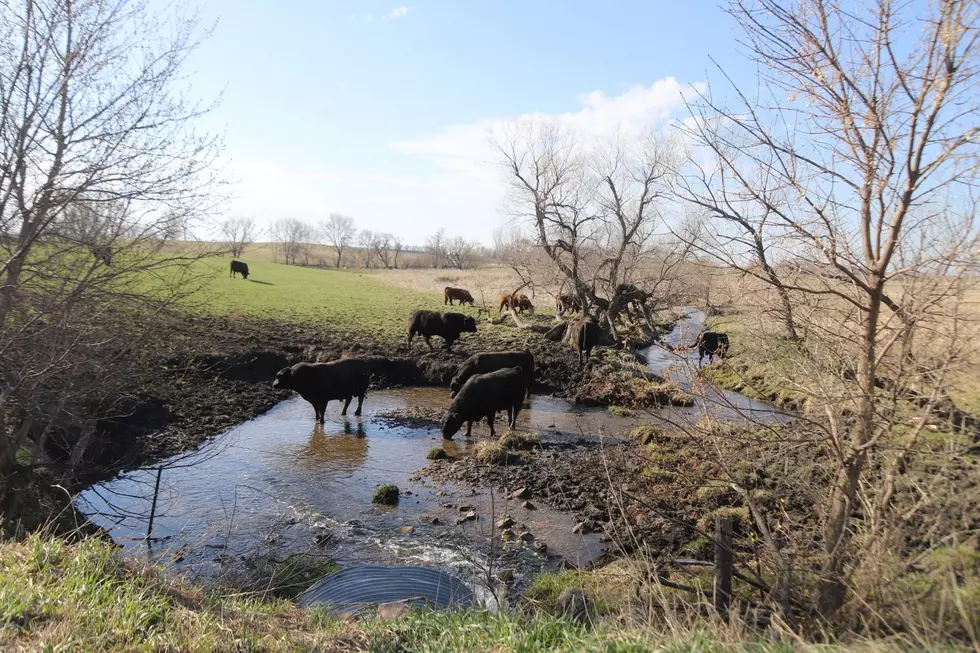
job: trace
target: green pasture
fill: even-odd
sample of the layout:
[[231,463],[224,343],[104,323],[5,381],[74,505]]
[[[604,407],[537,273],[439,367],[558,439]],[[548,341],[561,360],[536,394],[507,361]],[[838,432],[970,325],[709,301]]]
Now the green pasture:
[[[207,275],[196,281],[202,286],[186,299],[187,308],[197,313],[268,318],[286,322],[314,324],[320,327],[382,336],[405,333],[408,315],[415,309],[445,310],[441,293],[424,293],[384,282],[375,275],[366,272],[308,268],[264,262],[249,264],[249,279],[229,278],[230,259],[216,258],[196,263]],[[451,309],[475,315],[477,310],[469,307]]]

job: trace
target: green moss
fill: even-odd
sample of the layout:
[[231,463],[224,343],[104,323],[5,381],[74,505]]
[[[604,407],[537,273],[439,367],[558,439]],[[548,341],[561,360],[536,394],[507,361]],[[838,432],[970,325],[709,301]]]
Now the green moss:
[[440,460],[447,459],[448,455],[442,447],[436,446],[430,449],[427,455],[427,459],[432,460]]
[[373,496],[372,503],[383,505],[394,505],[398,503],[400,491],[396,484],[383,484],[378,486]]
[[613,415],[619,417],[629,417],[633,415],[633,411],[628,408],[623,407],[619,406],[609,406],[608,411]]
[[648,445],[654,442],[659,442],[663,437],[665,432],[661,427],[649,423],[642,424],[632,429],[629,434],[630,438],[643,444]]

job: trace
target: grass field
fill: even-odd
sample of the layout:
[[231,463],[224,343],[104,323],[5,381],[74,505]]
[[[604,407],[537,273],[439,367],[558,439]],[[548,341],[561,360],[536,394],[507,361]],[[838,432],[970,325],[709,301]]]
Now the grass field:
[[[407,319],[411,311],[419,309],[444,310],[442,292],[426,292],[388,282],[384,275],[363,271],[345,271],[288,266],[269,262],[251,263],[249,280],[228,277],[229,259],[211,259],[197,264],[213,270],[213,277],[206,286],[189,298],[190,304],[196,312],[245,317],[251,316],[311,324],[326,329],[353,331],[380,336],[405,335]],[[451,309],[476,316],[478,310],[468,307]]]
[[[477,611],[450,613],[416,612],[390,622],[370,617],[357,621],[340,621],[319,610],[305,611],[284,600],[265,601],[245,596],[222,596],[161,575],[155,568],[125,564],[111,545],[94,537],[75,544],[35,533],[21,542],[0,542],[0,651],[518,651],[530,653],[541,651],[735,651],[846,650],[841,646],[812,647],[797,641],[774,643],[764,634],[704,621],[697,630],[669,621],[658,624],[634,620],[628,624],[602,623],[589,630],[540,612],[505,612],[498,615]],[[889,643],[859,642],[859,650],[899,650],[901,640]]]
[[[495,301],[499,288],[516,287],[515,275],[507,269],[497,267],[463,271],[433,270],[406,270],[378,271],[323,269],[292,266],[260,261],[249,264],[249,280],[229,277],[230,258],[213,258],[199,262],[197,271],[207,278],[201,289],[189,297],[186,306],[194,312],[206,314],[269,318],[287,322],[310,324],[320,328],[383,337],[404,336],[408,317],[412,310],[423,309],[460,312],[477,317],[482,288],[495,315]],[[469,288],[478,301],[476,306],[444,306],[443,289],[447,284]],[[541,295],[539,313],[553,313],[549,295]]]

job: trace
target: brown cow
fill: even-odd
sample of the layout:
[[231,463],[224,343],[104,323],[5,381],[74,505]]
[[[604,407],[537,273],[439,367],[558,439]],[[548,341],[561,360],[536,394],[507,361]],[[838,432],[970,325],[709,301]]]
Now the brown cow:
[[472,306],[474,305],[474,298],[468,290],[460,288],[445,287],[444,292],[444,304],[454,305],[454,300],[459,301],[460,304],[467,303]]
[[556,297],[556,310],[559,314],[563,314],[565,311],[569,311],[573,313],[582,311],[582,307],[578,297],[571,294],[561,294]]
[[505,306],[512,310],[516,309],[519,314],[527,310],[532,313],[534,312],[534,307],[527,295],[521,294],[501,293],[499,296],[499,304],[498,313],[502,311]]

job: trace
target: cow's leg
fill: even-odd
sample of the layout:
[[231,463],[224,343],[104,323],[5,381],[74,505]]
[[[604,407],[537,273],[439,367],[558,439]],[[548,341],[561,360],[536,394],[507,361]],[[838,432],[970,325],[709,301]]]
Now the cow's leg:
[[517,418],[522,407],[522,401],[520,401],[515,403],[513,407],[513,412],[510,426],[512,430],[516,430],[516,426]]
[[471,432],[473,421],[471,420],[467,422],[466,438],[469,439],[471,436]]
[[513,417],[512,415],[513,411],[513,407],[508,405],[507,410],[507,416],[508,422],[507,420],[508,425],[512,430],[513,428]]
[[361,411],[364,398],[366,393],[363,393],[358,396],[358,402],[357,407],[355,411],[355,416],[361,416]]
[[415,333],[414,330],[410,330],[408,336],[408,347],[411,348],[412,340]]
[[343,407],[341,413],[341,415],[345,415],[347,414],[347,410],[351,402],[353,396],[349,396],[345,398]]
[[455,339],[450,337],[449,338],[445,338],[445,347],[446,351],[450,351],[455,341]]
[[317,419],[322,425],[325,421],[325,411],[329,401],[322,401],[317,408],[318,415]]
[[495,437],[495,431],[494,427],[495,417],[495,412],[490,412],[487,416],[487,421],[490,428],[490,433],[491,437]]
[[432,345],[430,336],[428,335],[423,334],[423,337],[430,350],[434,350]]

